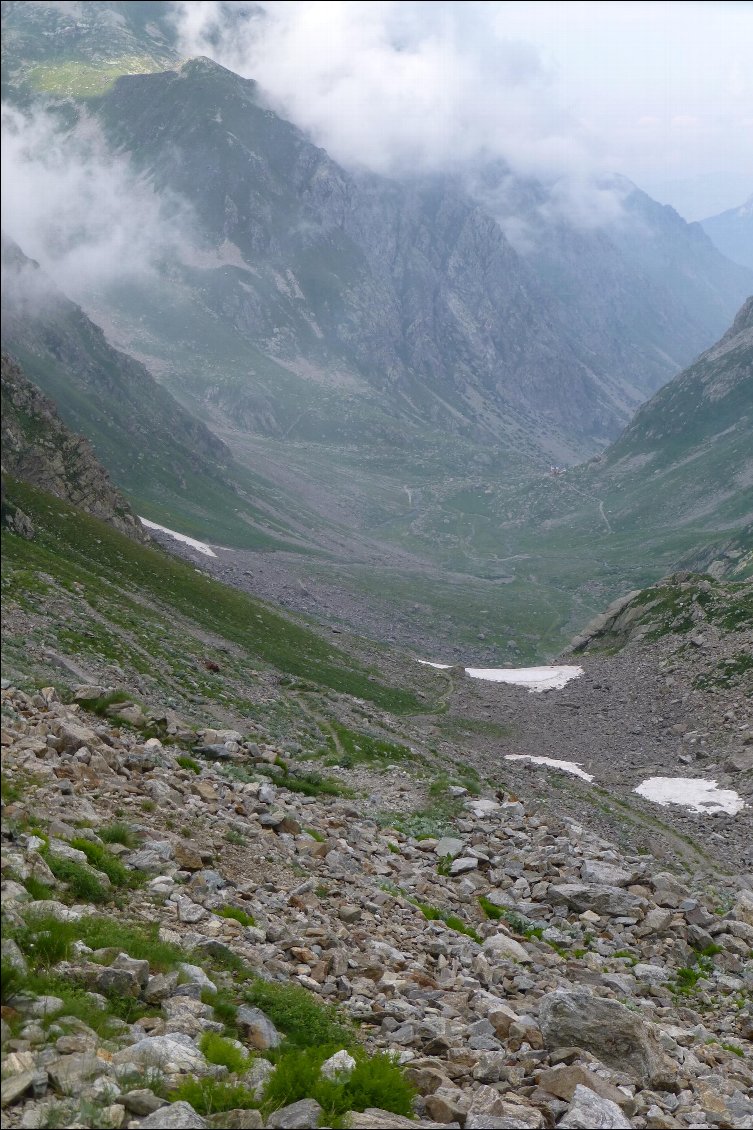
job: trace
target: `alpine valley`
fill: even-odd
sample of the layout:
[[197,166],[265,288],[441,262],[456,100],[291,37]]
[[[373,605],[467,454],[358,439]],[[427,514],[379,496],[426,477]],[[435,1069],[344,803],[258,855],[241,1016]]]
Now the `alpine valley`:
[[[565,182],[521,173],[498,157],[394,177],[338,161],[274,108],[263,87],[206,57],[183,57],[178,3],[3,2],[2,491],[2,1105],[7,1127],[270,1127],[735,1129],[753,1126],[753,278],[750,204],[692,224],[617,173],[578,187],[607,210],[571,207]],[[239,35],[268,18],[265,5],[211,4]]]

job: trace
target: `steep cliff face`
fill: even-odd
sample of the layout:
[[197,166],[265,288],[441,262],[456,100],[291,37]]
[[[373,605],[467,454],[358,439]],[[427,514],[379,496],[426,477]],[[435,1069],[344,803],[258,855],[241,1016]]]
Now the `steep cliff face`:
[[70,431],[59,417],[54,406],[27,377],[8,354],[3,353],[0,362],[2,398],[2,469],[4,473],[29,483],[111,524],[123,533],[139,541],[149,541],[143,528],[123,496],[114,487],[88,441]]

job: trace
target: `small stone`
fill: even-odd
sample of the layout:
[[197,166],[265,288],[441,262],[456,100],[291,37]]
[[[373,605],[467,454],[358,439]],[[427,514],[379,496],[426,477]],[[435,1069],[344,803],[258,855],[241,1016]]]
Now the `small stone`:
[[499,933],[490,937],[484,941],[482,949],[489,960],[495,960],[506,959],[523,963],[531,963],[533,959],[525,948],[514,939],[503,933]]
[[449,869],[451,877],[470,871],[478,869],[478,859],[469,857],[461,857],[453,860]]
[[353,924],[359,921],[362,916],[362,911],[360,907],[352,905],[346,904],[339,909],[339,916],[341,920],[347,924]]
[[139,1117],[143,1117],[168,1105],[167,1100],[160,1098],[147,1088],[140,1088],[125,1093],[121,1098],[122,1103],[129,1112]]
[[465,842],[455,837],[447,836],[443,836],[436,844],[434,849],[436,854],[442,859],[449,857],[454,858],[460,854],[465,846]]
[[345,1081],[349,1078],[356,1066],[356,1060],[344,1049],[335,1053],[322,1064],[320,1071],[321,1076],[329,1080],[341,1082]]

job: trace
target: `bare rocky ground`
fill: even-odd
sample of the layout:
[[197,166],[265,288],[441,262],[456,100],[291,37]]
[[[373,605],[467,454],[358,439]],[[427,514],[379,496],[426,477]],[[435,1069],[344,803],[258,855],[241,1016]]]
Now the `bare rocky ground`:
[[[140,709],[114,703],[121,717],[104,719],[85,710],[105,688],[79,688],[68,706],[50,689],[29,695],[9,687],[3,691],[3,958],[16,972],[3,995],[3,1126],[307,1127],[334,1121],[313,1096],[322,1069],[344,1088],[355,1061],[391,1053],[416,1091],[413,1122],[386,1110],[392,1091],[345,1117],[353,1127],[752,1127],[753,894],[732,876],[678,875],[645,855],[623,851],[569,816],[522,803],[509,790],[435,783],[422,765],[357,766],[331,774],[354,795],[304,795],[291,784],[306,768],[289,749],[210,728],[198,734],[174,719],[145,741]],[[336,1005],[342,1025],[301,1093],[276,1091],[288,1046],[300,1037],[294,1013],[278,995],[296,984],[307,1001],[309,1028],[323,1005]],[[236,1042],[243,1062],[222,1065],[206,1034],[224,1032]],[[524,703],[555,712],[556,696],[527,696]],[[181,762],[177,741],[192,745],[195,763]],[[474,704],[503,688],[473,686]],[[76,1016],[64,987],[80,986]],[[102,923],[133,929],[108,939]],[[78,894],[82,869],[96,885]],[[394,807],[393,816],[377,818],[381,803]]]

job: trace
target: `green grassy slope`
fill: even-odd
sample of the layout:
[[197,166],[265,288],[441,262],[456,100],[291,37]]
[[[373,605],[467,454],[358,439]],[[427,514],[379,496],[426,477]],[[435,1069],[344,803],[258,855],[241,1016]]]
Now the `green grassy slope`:
[[200,640],[210,632],[215,641],[239,649],[249,670],[260,664],[333,690],[362,698],[397,713],[419,709],[418,701],[410,691],[385,684],[376,670],[367,669],[311,630],[287,618],[265,604],[209,578],[190,565],[159,550],[135,544],[110,527],[27,485],[11,480],[7,490],[7,502],[20,508],[31,518],[38,533],[32,542],[3,530],[3,583],[5,600],[35,601],[53,588],[81,595],[87,608],[72,618],[69,609],[65,631],[71,653],[85,659],[87,651],[116,658],[124,650],[137,670],[151,670],[160,651],[159,641],[182,622],[186,627],[178,632],[183,641]]

